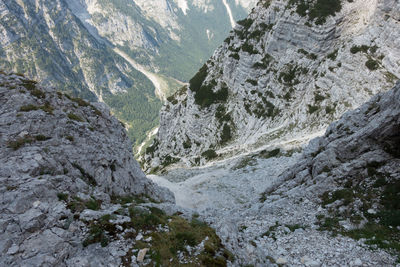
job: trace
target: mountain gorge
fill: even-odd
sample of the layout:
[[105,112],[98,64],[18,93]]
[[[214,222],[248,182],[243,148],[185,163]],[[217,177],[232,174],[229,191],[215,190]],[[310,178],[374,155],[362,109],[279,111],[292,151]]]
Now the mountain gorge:
[[[244,267],[400,266],[400,4],[398,0],[232,0],[134,0],[22,0],[0,1],[0,266],[223,266]],[[131,140],[142,149],[153,133],[157,135],[138,163],[134,158]]]
[[191,80],[189,85],[176,93],[162,108],[158,135],[153,145],[148,149],[144,160],[149,171],[158,169],[180,161],[189,166],[198,165],[217,157],[224,158],[240,153],[264,148],[271,141],[282,143],[288,147],[295,146],[321,133],[329,123],[340,117],[345,111],[357,107],[379,91],[385,91],[391,88],[400,75],[398,42],[400,33],[398,13],[400,7],[396,1],[345,1],[321,1],[310,3],[306,1],[260,1],[247,19],[241,20],[222,45]]
[[[123,0],[105,1],[67,1],[63,0],[47,1],[20,0],[20,1],[0,1],[0,67],[5,70],[22,73],[39,81],[44,85],[54,86],[61,90],[76,96],[80,96],[90,101],[96,100],[107,103],[118,117],[126,123],[129,135],[137,146],[145,139],[147,132],[158,125],[158,114],[163,99],[182,85],[182,81],[186,81],[221,42],[231,27],[229,15],[223,2],[196,1],[192,4],[185,1],[127,1]],[[231,12],[235,18],[244,17],[255,1],[228,1]]]

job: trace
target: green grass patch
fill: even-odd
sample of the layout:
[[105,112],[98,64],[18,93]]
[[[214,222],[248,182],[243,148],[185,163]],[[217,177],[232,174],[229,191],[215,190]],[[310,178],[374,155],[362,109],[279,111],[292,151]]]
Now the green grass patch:
[[83,118],[82,118],[79,116],[73,113],[68,113],[68,115],[67,115],[69,119],[80,122],[84,122]]

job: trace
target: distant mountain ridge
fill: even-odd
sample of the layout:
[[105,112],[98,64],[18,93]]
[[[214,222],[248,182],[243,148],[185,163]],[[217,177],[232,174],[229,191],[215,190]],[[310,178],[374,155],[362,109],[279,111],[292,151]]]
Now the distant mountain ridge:
[[[139,1],[115,0],[111,1],[97,0],[75,0],[35,1],[27,0],[11,1],[0,0],[0,68],[21,73],[40,81],[44,85],[54,86],[59,89],[92,101],[97,99],[109,105],[117,116],[126,123],[131,138],[138,146],[144,139],[147,132],[158,125],[158,114],[162,99],[181,86],[180,80],[189,79],[204,59],[208,57],[231,27],[226,9],[222,2],[197,1],[190,3],[183,1]],[[143,72],[131,63],[131,59],[153,73],[161,85],[162,90],[156,94],[154,85]],[[245,3],[256,2],[253,0],[230,3],[234,16],[241,17],[246,15]],[[118,48],[125,53],[117,53],[114,48]]]

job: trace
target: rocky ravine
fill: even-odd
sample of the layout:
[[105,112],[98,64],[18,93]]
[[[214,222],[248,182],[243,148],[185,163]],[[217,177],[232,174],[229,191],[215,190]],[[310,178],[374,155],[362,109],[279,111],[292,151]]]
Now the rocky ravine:
[[192,79],[189,88],[184,88],[175,94],[162,108],[158,136],[144,158],[146,169],[155,171],[157,166],[165,167],[179,161],[189,165],[202,164],[218,155],[224,157],[261,148],[273,140],[279,140],[290,144],[291,140],[323,130],[329,123],[338,118],[347,110],[357,107],[377,92],[389,90],[400,75],[399,24],[400,5],[396,0],[380,1],[346,1],[340,0],[330,1],[325,12],[321,12],[322,0],[307,4],[304,0],[292,1],[273,0],[260,2],[247,19],[241,21],[211,58]]
[[237,258],[233,266],[367,266],[399,266],[399,244],[400,222],[399,212],[400,180],[400,157],[399,153],[400,141],[400,82],[387,93],[374,96],[371,100],[355,110],[345,113],[342,118],[328,127],[324,136],[314,139],[300,153],[283,149],[272,142],[271,147],[264,151],[236,157],[202,167],[186,169],[173,169],[162,176],[149,176],[156,182],[171,189],[175,193],[177,204],[195,210],[214,227],[228,249],[232,251]]

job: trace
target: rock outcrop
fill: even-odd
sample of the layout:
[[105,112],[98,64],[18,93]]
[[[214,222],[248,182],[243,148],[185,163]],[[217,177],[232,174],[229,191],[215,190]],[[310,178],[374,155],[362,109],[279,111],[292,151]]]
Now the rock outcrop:
[[[342,238],[350,237],[359,240],[359,244],[367,244],[372,247],[385,249],[399,260],[399,244],[400,216],[399,212],[400,182],[400,81],[392,90],[377,95],[357,109],[345,113],[342,118],[329,126],[324,136],[312,140],[305,150],[297,163],[283,173],[266,191],[263,196],[263,204],[257,213],[283,224],[300,226],[313,222],[319,231],[328,231]],[[364,266],[385,265],[394,264],[388,256],[368,260],[364,258]],[[279,247],[289,243],[297,236],[284,237],[281,233],[275,236],[277,245],[272,249],[278,253]],[[322,250],[320,254],[314,256],[326,262],[329,255],[323,255]],[[319,243],[313,245],[318,248],[326,242]],[[354,262],[362,254],[354,255]],[[343,239],[343,246],[347,246],[348,242]],[[291,255],[294,264],[296,256]],[[281,214],[281,210],[285,210],[285,214]],[[273,233],[267,233],[270,238]],[[271,219],[269,223],[274,225]]]
[[273,140],[284,144],[293,145],[303,142],[326,128],[329,123],[340,117],[345,111],[357,107],[379,91],[385,91],[391,88],[400,75],[398,40],[400,35],[398,16],[400,8],[398,2],[393,0],[383,1],[330,1],[322,13],[323,1],[282,1],[260,1],[248,18],[240,22],[217,51],[192,79],[188,88],[184,88],[171,97],[161,110],[160,128],[157,137],[144,158],[148,170],[181,161],[189,165],[200,165],[218,155],[224,157],[261,148]]
[[[112,116],[104,104],[92,104],[78,98],[73,98],[63,93],[39,86],[36,82],[17,75],[0,72],[0,211],[0,265],[36,266],[51,265],[64,266],[66,260],[81,256],[81,260],[92,258],[103,264],[119,262],[110,255],[113,251],[118,254],[118,246],[101,252],[96,249],[82,250],[82,242],[88,232],[89,223],[84,223],[93,219],[94,210],[99,210],[95,217],[106,214],[104,210],[114,211],[122,207],[110,204],[123,197],[139,197],[159,202],[167,202],[174,203],[174,196],[168,189],[160,187],[148,180],[133,157],[130,141],[122,124]],[[88,264],[81,264],[81,266],[95,266]],[[124,246],[121,240],[119,246]]]

